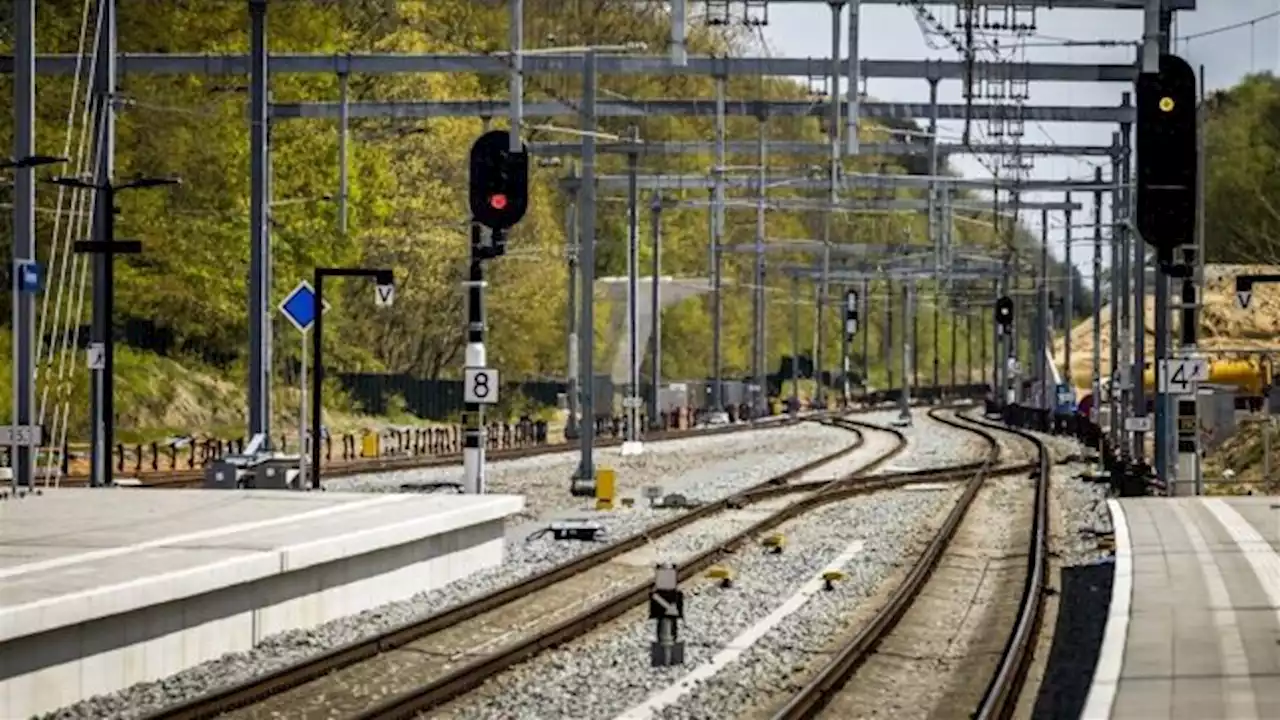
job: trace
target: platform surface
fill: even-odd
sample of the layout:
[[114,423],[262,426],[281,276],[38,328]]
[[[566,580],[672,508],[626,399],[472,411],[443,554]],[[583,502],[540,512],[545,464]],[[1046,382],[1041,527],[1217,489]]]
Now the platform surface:
[[1092,688],[1083,717],[1089,720],[1223,720],[1280,718],[1280,516],[1280,497],[1236,497],[1232,498],[1136,498],[1110,502],[1117,537],[1115,581],[1107,628]]
[[198,594],[507,517],[523,508],[523,498],[509,495],[432,495],[226,490],[67,489],[48,491],[44,496],[0,503],[0,641]]

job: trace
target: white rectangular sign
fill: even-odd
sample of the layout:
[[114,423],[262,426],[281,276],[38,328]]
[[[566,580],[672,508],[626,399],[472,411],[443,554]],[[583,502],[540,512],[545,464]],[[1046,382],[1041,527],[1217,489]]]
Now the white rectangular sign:
[[380,285],[375,285],[375,304],[379,307],[388,307],[393,305],[395,296],[395,285]]
[[1195,383],[1208,380],[1208,361],[1204,358],[1175,358],[1161,361],[1159,368],[1159,381],[1158,390],[1163,393],[1182,394],[1193,393],[1195,389]]
[[27,426],[0,426],[0,446],[9,446],[13,445],[39,447],[43,442],[43,428],[37,424]]
[[476,404],[496,404],[499,400],[499,372],[495,369],[490,368],[468,367],[464,369],[464,402]]
[[104,343],[99,342],[89,343],[87,350],[87,359],[88,369],[93,370],[101,370],[105,369],[105,347]]
[[1131,432],[1150,432],[1152,427],[1150,416],[1144,416],[1142,417],[1130,417],[1125,419],[1125,430]]

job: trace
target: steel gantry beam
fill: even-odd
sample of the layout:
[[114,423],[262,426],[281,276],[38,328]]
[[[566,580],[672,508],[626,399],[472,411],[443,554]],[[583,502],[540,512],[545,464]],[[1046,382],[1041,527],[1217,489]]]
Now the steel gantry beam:
[[[512,69],[507,54],[460,54],[438,53],[406,54],[341,54],[282,53],[270,55],[269,74],[347,74],[376,75],[422,73],[467,73],[506,76]],[[653,75],[819,77],[827,74],[831,58],[767,58],[691,56],[685,66],[673,65],[667,55],[597,54],[597,72],[602,75]],[[120,74],[249,75],[250,60],[247,54],[174,54],[124,53],[119,55]],[[1007,64],[976,62],[971,69],[961,60],[916,60],[860,59],[861,77],[887,79],[937,78],[941,80],[963,80],[971,71],[975,77],[993,77],[992,73],[1007,72]],[[1139,71],[1133,64],[1019,63],[1019,76],[1035,82],[1134,83]],[[522,72],[526,75],[580,75],[583,62],[581,53],[538,54],[522,56]],[[36,61],[37,74],[72,75],[81,59],[74,54],[38,54]],[[0,55],[0,73],[13,73],[13,55]]]
[[[1028,122],[1067,122],[1116,124],[1135,121],[1135,109],[1131,106],[1019,106],[996,104],[938,104],[903,102],[864,102],[857,105],[860,117],[872,119],[923,119],[935,116],[941,121],[985,120],[1018,120]],[[346,109],[349,118],[422,119],[453,117],[504,117],[510,113],[510,102],[503,100],[471,100],[356,102],[347,104]],[[710,99],[668,99],[616,100],[596,103],[596,117],[698,116],[715,117],[718,103]],[[825,117],[831,113],[831,104],[802,100],[724,100],[723,111],[725,115],[759,117]],[[333,102],[275,103],[271,110],[272,118],[278,120],[297,118],[337,119],[343,111],[343,103]],[[529,117],[577,116],[581,102],[576,99],[524,103],[524,116]],[[840,100],[842,116],[848,102]]]
[[[976,144],[938,143],[937,152],[942,156],[962,154],[989,155],[1007,154],[1015,151],[1022,155],[1112,157],[1117,150],[1111,146],[1079,145],[1032,144],[1014,146],[1010,144]],[[597,151],[618,154],[657,155],[680,155],[714,151],[715,143],[703,141],[653,141],[637,143],[622,142],[597,145]],[[880,156],[904,156],[927,155],[930,151],[927,144],[895,143],[867,143],[860,143],[860,152],[865,155]],[[824,142],[769,140],[768,145],[769,152],[790,155],[830,155],[830,143]],[[527,145],[532,154],[550,156],[576,156],[581,154],[581,143],[534,142]],[[725,141],[725,152],[731,154],[758,154],[759,141]]]
[[[968,4],[975,6],[1050,9],[1133,10],[1144,10],[1147,0],[967,0]],[[1164,10],[1195,10],[1196,0],[1163,0]],[[858,0],[864,5],[891,5],[900,6],[913,3],[903,0]],[[829,2],[831,0],[770,0],[770,2],[791,4],[804,3]],[[932,4],[946,4],[941,0],[924,0]]]
[[[673,203],[674,207],[691,208],[762,209],[784,211],[807,211],[855,212],[862,211],[904,212],[927,211],[932,207],[927,198],[853,198],[841,200],[833,204],[826,199],[806,198],[793,198],[762,200],[745,197],[726,201],[680,200]],[[1055,201],[1037,202],[1020,202],[1019,207],[1024,210],[1045,210],[1049,211],[1080,210],[1082,205]],[[992,203],[979,201],[954,202],[952,210],[975,213],[992,213]]]
[[[954,188],[975,190],[1016,189],[1022,192],[1037,192],[1097,190],[1109,190],[1115,187],[1111,182],[1092,180],[1051,180],[978,179],[943,177],[937,179],[938,185],[948,185]],[[701,175],[639,175],[638,180],[641,190],[671,190],[706,191],[714,188],[715,182],[712,177]],[[883,189],[898,187],[915,187],[925,176],[875,176],[858,175],[841,177],[839,183],[840,190]],[[780,188],[793,190],[827,190],[830,182],[824,178],[770,176],[769,184],[778,183]],[[754,191],[759,183],[757,177],[721,175],[723,186],[730,189],[748,189]],[[619,190],[628,187],[629,175],[597,175],[595,185],[601,189]],[[567,191],[575,191],[581,184],[580,178],[566,177],[561,179],[561,186]]]

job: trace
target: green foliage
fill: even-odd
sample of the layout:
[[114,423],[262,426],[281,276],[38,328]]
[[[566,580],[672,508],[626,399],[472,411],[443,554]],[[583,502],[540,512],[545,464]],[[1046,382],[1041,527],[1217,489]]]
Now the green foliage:
[[[186,180],[182,188],[121,194],[118,235],[142,239],[146,254],[118,261],[118,324],[142,318],[152,326],[128,338],[163,357],[122,347],[119,356],[122,418],[139,427],[235,422],[241,413],[247,328],[245,311],[248,258],[248,129],[243,76],[179,76],[134,74],[123,75],[115,175],[175,174]],[[366,282],[338,281],[325,289],[334,309],[326,316],[326,364],[336,371],[386,371],[432,378],[457,376],[462,359],[465,261],[466,151],[483,126],[479,119],[441,119],[419,122],[359,118],[351,122],[349,232],[341,235],[337,226],[338,138],[336,123],[314,120],[277,121],[271,131],[273,304],[318,265],[392,266],[399,286],[394,308],[376,311]],[[511,256],[488,265],[489,358],[507,379],[564,375],[567,279],[564,258],[567,199],[556,187],[563,170],[535,166],[530,212],[511,237]],[[346,0],[339,2],[271,3],[268,27],[272,52],[468,52],[501,50],[506,42],[506,8],[465,1]],[[248,21],[242,3],[119,1],[121,52],[245,52]],[[670,33],[659,7],[614,0],[573,2],[525,0],[528,44],[550,46],[643,42],[657,53]],[[457,99],[504,96],[506,76],[382,75],[349,77],[352,100]],[[710,361],[709,299],[674,306],[664,314],[664,370],[669,377],[703,377]],[[749,373],[753,258],[731,253],[725,257],[725,370],[728,377]],[[703,210],[677,209],[663,213],[663,275],[705,276],[708,260],[707,218]],[[60,155],[69,140],[73,153],[81,126],[66,127],[74,84],[70,77],[39,77],[38,152]],[[833,217],[830,235],[838,241],[925,243],[921,215],[859,215]],[[604,95],[711,98],[712,79],[689,76],[601,77]],[[41,0],[38,21],[40,52],[76,52],[82,17],[80,0]],[[654,140],[702,139],[714,135],[709,118],[603,118],[600,130],[625,135],[635,122],[641,137]],[[771,268],[767,283],[768,368],[773,371],[791,350],[790,284]],[[626,215],[623,203],[603,201],[598,218],[598,277],[625,272]],[[337,100],[339,79],[330,75],[272,75],[271,97],[278,102]],[[818,212],[769,212],[764,233],[771,238],[820,237],[825,219]],[[735,78],[729,85],[730,98],[808,98],[805,87],[776,79]],[[580,80],[568,75],[527,77],[530,100],[577,97]],[[646,172],[705,172],[714,162],[709,153],[644,158]],[[777,118],[765,130],[773,138],[819,140],[823,130],[813,118]],[[275,323],[277,369],[281,374],[299,358],[296,330],[281,320]],[[697,29],[690,50],[702,53],[741,50],[746,40]],[[749,242],[754,236],[754,210],[729,210],[726,242]],[[798,312],[802,353],[813,352],[814,295],[806,285]],[[993,246],[998,241],[991,228],[964,224],[954,228],[960,243]],[[950,353],[950,323],[963,320],[964,310],[942,309],[939,330],[943,363]],[[83,407],[83,388],[45,374],[40,383]],[[857,157],[846,162],[851,171],[905,171],[887,159]],[[770,173],[803,172],[812,158],[771,158]],[[728,136],[750,140],[758,134],[754,118],[731,118]],[[840,312],[831,308],[826,358],[838,357]],[[48,260],[54,224],[40,215],[40,256]],[[876,322],[864,322],[875,358],[886,343]],[[642,264],[648,267],[648,213],[641,212]],[[623,159],[605,154],[599,171],[621,173]],[[811,261],[805,256],[770,255],[770,266]],[[192,402],[173,401],[165,386],[191,389]],[[57,192],[42,186],[37,204],[52,207]],[[958,343],[975,345],[985,336],[975,321],[975,339],[960,331]],[[886,139],[880,128],[865,126],[865,141]],[[921,319],[921,339],[932,336],[931,315]],[[9,144],[13,125],[5,117],[0,142]],[[884,382],[887,369],[873,364],[872,382]],[[557,139],[554,133],[533,130],[532,140]],[[799,193],[780,187],[772,197],[797,197]],[[607,307],[600,307],[598,332],[607,324]],[[749,156],[727,158],[730,164],[752,164]],[[10,76],[2,77],[0,92],[11,93]],[[523,410],[524,400],[512,396],[512,412]],[[279,407],[289,407],[289,392],[283,389]],[[676,193],[700,201],[704,192]]]
[[1275,200],[1280,189],[1280,81],[1270,74],[1250,75],[1233,88],[1216,93],[1207,100],[1208,115],[1204,131],[1207,158],[1205,184],[1206,255],[1210,262],[1237,263],[1274,263],[1280,260],[1280,215]]

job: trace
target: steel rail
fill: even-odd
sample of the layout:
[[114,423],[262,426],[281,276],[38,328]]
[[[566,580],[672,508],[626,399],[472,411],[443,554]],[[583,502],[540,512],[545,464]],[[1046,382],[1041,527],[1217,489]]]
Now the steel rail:
[[1032,442],[1039,452],[1038,474],[1035,490],[1033,517],[1028,558],[1028,569],[1016,623],[1002,654],[999,665],[973,717],[977,720],[1006,720],[1012,717],[1018,705],[1034,653],[1043,615],[1049,568],[1049,503],[1052,463],[1051,454],[1044,441],[1027,431],[970,418],[976,424],[1002,430],[1019,436]]
[[[452,607],[369,638],[347,644],[268,674],[224,688],[148,716],[150,720],[198,720],[213,717],[260,701],[397,648],[515,602],[643,546],[654,538],[669,534],[695,522],[744,504],[783,494],[807,491],[826,482],[801,484],[793,488],[786,485],[789,480],[801,477],[809,471],[857,451],[865,444],[864,429],[870,426],[849,421],[825,420],[855,432],[856,440],[852,445],[781,474],[732,496],[700,506],[645,531],[610,544],[596,551],[574,558],[537,575],[495,590],[462,605]],[[867,472],[897,456],[905,446],[905,437],[897,433],[899,440],[895,447],[863,468]]]
[[[480,686],[487,680],[542,651],[573,640],[641,605],[650,597],[652,581],[636,584],[607,600],[549,628],[522,639],[495,653],[482,657],[443,676],[385,700],[352,717],[348,720],[407,720],[452,700]],[[754,537],[813,509],[847,498],[920,482],[934,482],[969,476],[976,466],[985,466],[998,461],[999,447],[993,437],[966,427],[990,442],[988,457],[977,463],[967,463],[944,469],[906,472],[867,477],[865,468],[852,476],[820,483],[817,489],[722,542],[679,564],[676,572],[680,581],[686,580]],[[1011,468],[1010,471],[1025,472],[1025,468]],[[844,423],[863,425],[850,420],[838,421]],[[894,432],[886,428],[874,426],[877,430]],[[769,488],[757,492],[773,492]]]
[[[962,494],[927,547],[886,603],[856,635],[837,650],[835,656],[823,666],[810,681],[773,715],[773,720],[807,720],[818,716],[899,623],[929,580],[985,481],[995,470],[999,460],[998,452],[993,452],[981,466],[973,469],[973,473]],[[931,413],[933,419],[948,425],[978,433],[995,449],[999,443],[990,431]],[[1026,466],[1019,465],[1015,471],[1024,473]]]

